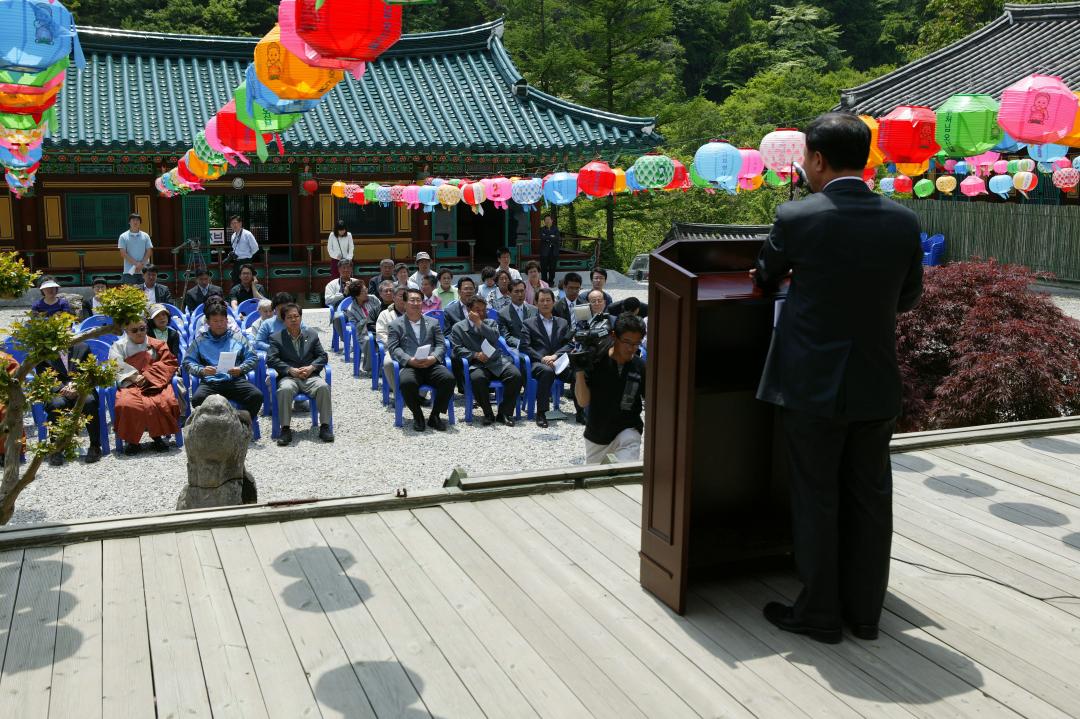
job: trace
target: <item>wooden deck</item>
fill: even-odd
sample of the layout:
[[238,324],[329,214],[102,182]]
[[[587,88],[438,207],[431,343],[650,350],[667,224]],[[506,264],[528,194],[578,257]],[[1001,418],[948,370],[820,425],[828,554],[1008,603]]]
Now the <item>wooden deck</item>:
[[[589,717],[918,717],[981,716],[1066,717],[1080,715],[1080,600],[1040,601],[983,579],[951,576],[895,561],[880,640],[827,646],[776,631],[761,618],[760,607],[771,599],[792,597],[798,586],[790,574],[773,574],[695,587],[686,617],[675,616],[637,586],[640,485],[622,485],[433,506],[4,550],[0,534],[0,715],[15,718],[174,717]],[[1039,596],[1080,595],[1080,434],[895,454],[896,557],[930,567],[987,576]]]

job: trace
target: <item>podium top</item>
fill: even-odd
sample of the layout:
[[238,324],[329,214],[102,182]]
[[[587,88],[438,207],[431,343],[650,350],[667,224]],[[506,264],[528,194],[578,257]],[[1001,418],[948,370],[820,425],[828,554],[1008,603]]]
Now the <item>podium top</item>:
[[748,271],[753,267],[764,241],[759,239],[736,239],[734,240],[674,240],[661,246],[653,254],[694,275],[701,275],[710,273]]

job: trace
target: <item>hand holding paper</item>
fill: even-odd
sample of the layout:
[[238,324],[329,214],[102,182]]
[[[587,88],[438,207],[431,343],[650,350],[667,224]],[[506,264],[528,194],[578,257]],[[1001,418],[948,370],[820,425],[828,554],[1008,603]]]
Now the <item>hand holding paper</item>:
[[481,347],[481,351],[489,358],[493,356],[498,350],[498,348],[494,346],[486,339],[483,339]]
[[432,345],[428,344],[418,346],[415,352],[413,358],[415,360],[424,360],[428,358],[430,354]]
[[233,351],[228,351],[226,352],[221,352],[216,366],[219,373],[227,373],[231,370],[236,367],[237,352]]
[[556,375],[561,374],[569,366],[570,360],[568,353],[563,353],[558,356],[553,368]]

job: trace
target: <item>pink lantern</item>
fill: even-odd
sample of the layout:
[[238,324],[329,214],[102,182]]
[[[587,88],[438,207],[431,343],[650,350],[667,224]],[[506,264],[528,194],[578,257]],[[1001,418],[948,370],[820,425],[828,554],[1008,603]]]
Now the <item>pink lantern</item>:
[[912,192],[913,184],[911,177],[901,174],[894,178],[894,191],[900,193],[908,193]]
[[975,168],[977,174],[982,177],[987,177],[991,174],[994,163],[999,159],[1000,154],[993,151],[988,151],[975,156],[965,158],[969,165]]
[[763,157],[760,151],[752,148],[739,148],[739,152],[742,158],[742,163],[738,175],[739,179],[750,178],[760,174],[764,171],[765,165]]
[[793,128],[780,128],[769,133],[762,139],[759,148],[765,166],[776,172],[791,172],[792,165],[796,163],[802,163],[805,158],[805,134]]
[[400,204],[403,203],[405,186],[399,185],[392,185],[390,191],[391,201],[396,204]]
[[1008,161],[1004,160],[997,160],[993,165],[993,171],[997,174],[1004,174],[1008,173]]
[[419,186],[412,184],[404,187],[402,194],[402,201],[407,205],[409,209],[419,209],[421,204],[419,198]]
[[508,209],[507,203],[512,197],[512,192],[513,186],[511,180],[501,176],[493,178],[486,178],[480,181],[484,186],[487,199],[493,202],[494,207],[498,209]]
[[1080,171],[1070,166],[1056,169],[1052,177],[1053,184],[1062,191],[1069,192],[1077,186],[1080,182]]
[[982,194],[988,194],[985,181],[982,178],[972,175],[963,180],[960,184],[960,190],[965,196],[972,197]]
[[945,172],[953,172],[957,163],[956,159],[947,159],[944,164]]
[[1015,140],[1032,144],[1056,143],[1070,133],[1077,115],[1078,99],[1058,77],[1033,74],[1006,88],[1002,93],[997,123]]
[[1056,158],[1052,163],[1052,165],[1055,169],[1072,167],[1071,161],[1066,157]]

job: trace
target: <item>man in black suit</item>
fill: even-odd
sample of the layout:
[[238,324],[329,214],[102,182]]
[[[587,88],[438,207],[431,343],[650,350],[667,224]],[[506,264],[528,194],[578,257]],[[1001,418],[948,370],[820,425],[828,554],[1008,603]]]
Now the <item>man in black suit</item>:
[[511,303],[498,312],[498,324],[503,337],[511,348],[518,349],[524,332],[524,321],[536,315],[536,308],[525,303],[525,287],[524,280],[511,280],[510,289]]
[[[419,392],[420,385],[434,386],[435,395],[431,413],[426,424],[437,431],[447,430],[446,421],[439,417],[447,411],[454,387],[454,377],[444,364],[445,350],[444,337],[438,321],[422,314],[423,296],[421,290],[410,288],[406,290],[405,314],[392,321],[388,328],[387,354],[399,363],[400,369],[400,389],[404,403],[414,416],[414,431],[423,432],[426,427]],[[422,359],[416,359],[418,347],[429,346],[428,356]]]
[[812,121],[806,131],[806,173],[813,195],[778,207],[775,222],[753,273],[759,286],[772,290],[790,272],[792,281],[775,331],[757,397],[780,406],[790,467],[795,560],[804,587],[793,607],[774,602],[765,606],[765,617],[780,628],[831,643],[840,641],[842,623],[847,622],[857,638],[874,639],[888,582],[892,526],[889,442],[901,405],[901,385],[896,356],[895,325],[897,313],[913,308],[922,291],[922,251],[916,214],[868,189],[861,177],[870,147],[870,131],[854,114],[828,113]]
[[204,266],[197,271],[196,278],[196,285],[187,291],[184,296],[184,310],[190,313],[198,306],[205,303],[206,299],[212,295],[223,296],[223,291],[221,287],[211,284],[209,272]]
[[[487,304],[484,298],[474,295],[469,301],[467,319],[457,323],[453,326],[450,338],[454,356],[470,363],[470,377],[474,395],[483,412],[482,424],[487,427],[495,422],[513,427],[515,423],[514,411],[522,384],[522,376],[515,362],[499,345],[500,334],[496,322],[487,318]],[[489,393],[490,384],[492,380],[503,382],[503,397],[496,416],[492,411]],[[489,355],[484,350],[485,340],[495,351]]]
[[[52,369],[56,374],[60,383],[56,393],[46,405],[48,421],[54,421],[61,410],[74,408],[79,397],[72,380],[77,373],[76,363],[86,360],[90,353],[89,347],[84,341],[73,345],[69,351],[61,352],[57,359],[40,363],[35,370],[39,375],[46,369]],[[96,388],[91,394],[86,396],[82,412],[89,420],[87,427],[89,438],[89,445],[85,458],[85,463],[94,463],[101,459],[102,453],[100,441],[100,418],[98,410],[98,391]],[[61,466],[64,462],[63,453],[55,453],[48,456],[48,461],[51,466]]]
[[149,264],[144,266],[142,271],[143,279],[143,283],[140,288],[146,296],[148,305],[157,304],[172,304],[171,291],[164,285],[157,283],[157,270],[155,266]]
[[[451,302],[444,309],[444,326],[452,329],[457,323],[467,319],[469,301],[476,295],[476,282],[468,276],[462,276],[457,282],[458,299]],[[463,363],[459,357],[451,355],[452,368],[458,392],[464,395],[464,380]]]
[[556,375],[555,367],[560,355],[568,353],[571,349],[573,335],[567,321],[552,314],[555,303],[554,292],[548,288],[541,288],[537,293],[536,303],[539,314],[525,321],[525,334],[520,350],[530,357],[532,364],[531,374],[537,381],[537,405],[536,424],[543,429],[549,427],[546,415],[550,405],[551,388],[557,376],[569,385],[573,381],[573,372],[568,365],[561,374]]
[[285,328],[271,335],[266,361],[267,366],[278,373],[277,402],[282,431],[277,442],[279,446],[288,446],[292,442],[291,414],[294,398],[302,393],[315,401],[320,424],[319,437],[323,442],[334,442],[334,436],[331,429],[332,417],[332,405],[330,388],[320,375],[327,364],[328,358],[316,331],[302,326],[302,310],[296,303],[287,303],[281,309]]
[[563,290],[556,303],[553,313],[573,325],[575,320],[572,316],[573,307],[587,303],[586,297],[580,294],[583,279],[577,272],[568,272],[563,279]]

